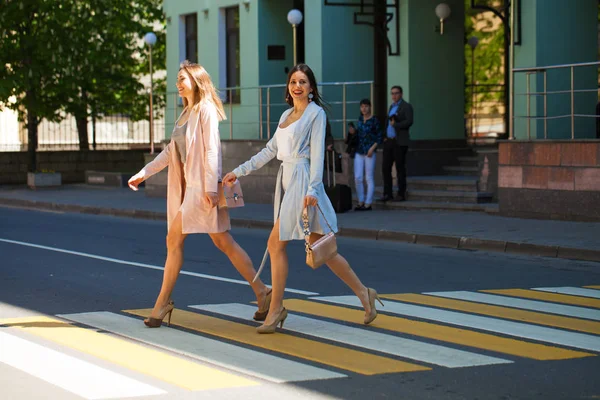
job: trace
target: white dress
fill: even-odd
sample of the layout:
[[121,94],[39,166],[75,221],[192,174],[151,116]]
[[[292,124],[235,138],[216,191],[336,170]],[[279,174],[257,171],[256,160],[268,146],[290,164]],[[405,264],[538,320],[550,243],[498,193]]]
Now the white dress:
[[[326,219],[333,231],[337,233],[337,221],[335,212],[331,203],[325,192],[324,186],[322,181],[325,150],[325,138],[326,116],[324,110],[312,101],[307,107],[300,119],[284,129],[278,128],[272,139],[267,143],[266,147],[248,161],[237,167],[233,172],[238,177],[245,176],[260,168],[276,157],[282,161],[277,178],[275,195],[274,214],[274,221],[280,220],[279,236],[281,241],[296,240],[304,240],[302,216],[304,196],[309,195],[316,197]],[[323,234],[328,233],[329,229],[322,216],[315,207],[309,207],[309,220],[311,232]],[[292,109],[288,109],[282,114],[278,127],[286,120]]]

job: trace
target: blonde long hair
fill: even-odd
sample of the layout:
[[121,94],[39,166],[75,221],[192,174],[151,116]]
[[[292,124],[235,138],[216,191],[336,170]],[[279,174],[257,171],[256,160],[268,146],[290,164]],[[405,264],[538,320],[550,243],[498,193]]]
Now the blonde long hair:
[[[204,100],[211,102],[216,107],[219,120],[220,121],[227,119],[222,102],[214,85],[208,73],[205,68],[198,64],[192,63],[186,60],[180,64],[180,71],[183,70],[188,74],[193,84],[194,98],[194,104],[190,106],[194,109],[198,107],[200,103]],[[184,96],[183,101],[184,107],[188,107],[188,101]]]

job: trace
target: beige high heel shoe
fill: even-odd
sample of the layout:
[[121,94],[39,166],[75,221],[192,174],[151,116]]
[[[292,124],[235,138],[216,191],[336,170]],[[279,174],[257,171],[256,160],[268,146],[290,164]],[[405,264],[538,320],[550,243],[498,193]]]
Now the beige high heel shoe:
[[364,323],[366,325],[370,324],[372,321],[376,319],[377,315],[377,311],[375,305],[375,300],[378,300],[381,305],[384,306],[375,289],[369,288],[368,289],[368,296],[370,307],[371,308],[370,312],[365,314]]
[[264,324],[256,328],[257,333],[262,334],[271,334],[275,332],[276,330],[277,325],[279,324],[281,329],[283,326],[283,324],[288,315],[287,309],[284,307],[273,323],[268,325]]
[[[261,306],[259,306],[259,310],[254,313],[253,319],[256,321],[264,321],[266,318],[268,314],[272,295],[272,289],[270,289],[266,295],[264,300]],[[263,310],[265,311],[260,311]]]
[[174,309],[174,303],[171,299],[167,305],[162,311],[161,316],[157,318],[150,317],[144,320],[145,325],[151,328],[157,328],[161,326],[164,318],[168,315],[167,326],[170,326],[170,322],[172,313]]

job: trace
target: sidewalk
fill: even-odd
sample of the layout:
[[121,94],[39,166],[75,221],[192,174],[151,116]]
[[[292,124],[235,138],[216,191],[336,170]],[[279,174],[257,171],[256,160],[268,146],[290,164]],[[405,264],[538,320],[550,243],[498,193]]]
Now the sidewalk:
[[[375,210],[371,212],[349,212],[338,215],[339,236],[379,240],[387,240],[451,248],[491,251],[594,261],[600,261],[600,223],[519,219],[474,212],[385,210]],[[127,188],[105,188],[74,184],[55,189],[31,190],[23,186],[0,186],[0,205],[28,208],[166,220],[166,198],[147,198],[141,188],[139,192],[134,192]],[[270,204],[248,204],[244,207],[231,210],[232,225],[239,227],[271,229],[273,222],[273,210]]]

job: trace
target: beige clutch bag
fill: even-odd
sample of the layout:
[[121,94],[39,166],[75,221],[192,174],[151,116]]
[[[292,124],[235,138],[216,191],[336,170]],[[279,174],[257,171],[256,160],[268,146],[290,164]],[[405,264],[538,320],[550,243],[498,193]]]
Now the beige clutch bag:
[[331,231],[312,244],[309,243],[310,230],[308,216],[308,211],[306,207],[304,208],[302,216],[305,239],[306,257],[306,264],[315,269],[326,263],[329,260],[337,255],[337,246],[335,234],[325,217],[319,205],[316,206],[323,217],[330,230]]
[[231,208],[240,207],[244,206],[244,199],[243,194],[239,180],[236,180],[232,186],[227,185],[222,182],[219,182],[218,191],[219,200],[218,207],[221,208]]

